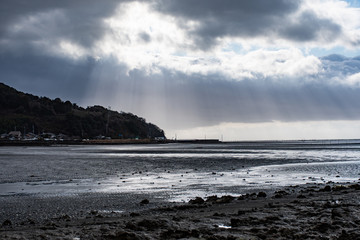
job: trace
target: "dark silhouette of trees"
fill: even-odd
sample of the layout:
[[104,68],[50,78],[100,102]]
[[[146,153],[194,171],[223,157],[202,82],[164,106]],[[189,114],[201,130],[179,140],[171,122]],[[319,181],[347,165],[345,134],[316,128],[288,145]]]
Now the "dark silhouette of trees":
[[118,112],[107,109],[101,106],[92,106],[85,109],[69,101],[62,101],[59,97],[52,100],[46,97],[39,97],[20,92],[0,82],[0,133],[5,133],[14,130],[16,126],[22,132],[24,128],[31,132],[33,128],[38,132],[51,132],[57,134],[62,133],[71,136],[80,136],[84,138],[93,138],[100,135],[105,135],[106,131],[106,125],[108,122],[107,136],[114,138],[144,138],[165,137],[163,131],[154,124],[147,123],[145,119],[137,116],[131,113]]

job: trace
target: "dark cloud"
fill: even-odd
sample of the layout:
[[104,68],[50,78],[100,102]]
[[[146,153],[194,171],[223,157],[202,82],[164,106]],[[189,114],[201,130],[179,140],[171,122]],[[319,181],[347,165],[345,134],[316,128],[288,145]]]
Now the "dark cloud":
[[[34,0],[30,1],[22,0],[5,0],[1,2],[0,15],[0,40],[7,40],[11,43],[15,42],[19,45],[24,44],[28,44],[34,41],[44,39],[50,40],[58,38],[71,40],[82,46],[87,47],[91,46],[93,42],[101,38],[107,29],[101,20],[106,17],[111,16],[118,5],[124,1],[105,0],[100,2],[95,0],[80,0],[74,1],[70,0],[58,1],[54,1]],[[39,21],[33,22],[33,28],[22,29],[22,31],[13,31],[17,24],[22,21],[29,23],[35,20],[34,18],[39,18]],[[48,14],[53,17],[42,19],[43,15]]]
[[292,24],[285,27],[280,33],[288,39],[301,42],[306,41],[310,41],[318,39],[327,41],[331,41],[337,38],[341,33],[341,27],[328,19],[319,19],[314,13],[310,11],[305,11],[307,12],[302,13],[300,17],[296,21],[296,22]]
[[1,65],[0,77],[1,81],[19,90],[41,96],[45,96],[53,98],[59,97],[65,100],[70,100],[78,102],[82,99],[87,91],[87,86],[90,80],[92,69],[96,63],[93,59],[85,59],[81,61],[73,61],[66,59],[41,55],[33,54],[30,52],[26,53],[24,52],[21,57],[10,54],[0,54],[0,67]]
[[275,0],[271,1],[263,0],[247,0],[243,1],[233,0],[222,1],[214,0],[203,0],[193,1],[189,0],[175,1],[160,0],[156,6],[155,4],[155,9],[163,13],[176,16],[180,18],[179,25],[185,27],[184,23],[188,20],[196,20],[200,25],[194,30],[192,29],[188,32],[195,42],[197,47],[207,49],[216,44],[219,38],[227,36],[238,36],[248,38],[259,36],[268,37],[270,41],[273,38],[282,38],[294,41],[332,40],[340,33],[341,27],[329,19],[319,18],[314,13],[306,12],[297,18],[291,15],[299,9],[301,1],[281,0]]
[[[100,2],[95,0],[76,0],[53,1],[35,0],[31,1],[21,0],[5,0],[1,2],[0,13],[0,77],[1,81],[20,90],[42,96],[59,97],[80,103],[86,93],[92,71],[96,64],[93,58],[85,58],[76,60],[49,53],[47,46],[42,47],[41,43],[44,41],[50,44],[58,45],[57,40],[62,39],[74,42],[85,48],[90,48],[95,41],[102,38],[104,33],[108,30],[101,20],[112,15],[118,5],[125,1],[105,0]],[[20,27],[21,23],[26,25]]]
[[[1,1],[0,16],[0,77],[1,81],[22,91],[53,98],[58,97],[80,103],[84,106],[98,104],[105,106],[112,106],[115,110],[132,112],[146,118],[164,128],[184,128],[218,124],[222,122],[259,122],[274,121],[345,120],[360,120],[360,88],[352,87],[342,83],[335,84],[330,81],[335,75],[341,77],[360,72],[360,58],[347,58],[337,55],[322,58],[324,72],[314,81],[300,81],[300,79],[274,79],[261,77],[257,79],[238,81],[232,81],[220,74],[185,74],[173,69],[160,68],[160,73],[152,74],[150,70],[135,69],[129,70],[124,63],[120,63],[115,59],[104,57],[98,61],[86,57],[75,59],[52,55],[32,43],[44,40],[51,42],[57,39],[66,39],[88,48],[108,30],[101,20],[113,14],[120,1],[112,1],[80,0],[76,1],[10,0]],[[248,37],[257,36],[282,37],[293,41],[332,40],[342,31],[340,27],[328,19],[321,19],[311,12],[304,13],[297,19],[289,19],[290,15],[299,9],[299,1],[282,0],[262,1],[258,0],[246,1],[183,0],[179,1],[171,1],[159,0],[154,8],[163,13],[173,15],[179,19],[179,26],[184,26],[186,20],[199,20],[200,26],[189,32],[200,48],[206,49],[216,44],[217,39],[226,36],[237,36]],[[31,16],[40,19],[28,28],[15,32],[16,24],[22,21],[34,21]],[[140,41],[148,42],[152,40],[148,33],[140,32],[138,36]],[[200,58],[192,64],[201,62]]]

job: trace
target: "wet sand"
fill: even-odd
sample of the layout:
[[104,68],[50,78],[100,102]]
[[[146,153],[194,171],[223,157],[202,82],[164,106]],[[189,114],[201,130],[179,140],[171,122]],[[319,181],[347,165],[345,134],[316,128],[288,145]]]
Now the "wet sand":
[[[0,161],[2,168],[0,172],[0,239],[360,239],[358,231],[359,215],[358,181],[360,170],[359,147],[328,144],[320,145],[298,143],[293,146],[286,142],[249,145],[240,144],[197,145],[191,144],[108,146],[0,147]],[[340,183],[326,183],[330,182],[348,182],[345,187],[339,187]],[[289,185],[300,185],[297,187],[286,187]],[[216,193],[219,197],[208,197]],[[248,192],[255,194],[240,195]],[[188,203],[190,198],[195,200]],[[230,195],[234,197],[220,197]]]
[[[103,212],[85,208],[82,215],[72,216],[66,214],[38,221],[37,219],[25,218],[20,222],[13,222],[10,216],[1,223],[0,232],[0,239],[360,239],[360,197],[359,199],[360,185],[356,183],[329,183],[325,184],[310,184],[286,187],[273,192],[258,192],[246,195],[199,198],[194,199],[187,203],[174,203],[156,202],[156,198],[134,202],[134,209],[124,212]],[[42,211],[46,212],[50,208],[54,207],[53,203],[54,199],[43,199]]]

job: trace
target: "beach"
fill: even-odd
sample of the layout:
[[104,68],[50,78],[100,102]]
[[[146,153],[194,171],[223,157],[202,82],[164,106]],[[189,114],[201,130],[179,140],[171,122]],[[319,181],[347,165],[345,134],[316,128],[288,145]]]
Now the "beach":
[[205,0],[108,0],[102,1],[0,0],[0,239],[35,240],[158,240],[178,239],[187,240],[283,240],[287,239],[360,240],[360,0],[241,0],[237,1]]
[[357,141],[316,142],[266,142],[223,144],[168,144],[115,146],[70,146],[0,147],[0,159],[3,169],[0,173],[0,239],[290,239],[358,239],[359,209],[359,145]]
[[227,196],[219,197],[213,196],[206,199],[196,198],[185,204],[170,203],[152,208],[147,208],[153,202],[144,200],[140,201],[136,210],[128,212],[102,212],[91,210],[84,212],[83,216],[78,218],[65,215],[55,218],[51,218],[40,224],[28,219],[18,225],[13,225],[10,220],[3,222],[0,232],[0,239],[360,239],[360,231],[358,227],[360,223],[360,205],[358,196],[360,192],[360,184],[340,184],[330,183],[326,185],[318,184],[303,186],[290,186],[270,194],[262,192],[248,194],[240,196]]

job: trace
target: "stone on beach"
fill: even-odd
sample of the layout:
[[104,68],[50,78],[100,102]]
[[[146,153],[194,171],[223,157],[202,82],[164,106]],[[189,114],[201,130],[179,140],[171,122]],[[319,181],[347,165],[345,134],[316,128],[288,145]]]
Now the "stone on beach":
[[264,192],[259,192],[257,195],[257,197],[262,198],[264,198],[268,195]]
[[196,199],[192,199],[188,202],[191,204],[203,204],[205,202],[203,198],[199,197],[194,198]]
[[[198,204],[169,204],[165,207],[144,208],[135,213],[103,213],[103,218],[98,218],[98,211],[94,210],[86,219],[64,217],[70,221],[60,218],[52,219],[53,223],[49,225],[40,223],[33,224],[25,223],[21,225],[2,226],[0,233],[0,238],[5,239],[12,238],[16,240],[15,236],[22,236],[26,233],[26,239],[56,238],[64,239],[69,237],[69,233],[73,233],[76,238],[85,239],[195,239],[332,239],[336,240],[351,239],[360,239],[360,232],[358,228],[360,217],[357,186],[353,184],[343,184],[344,189],[333,192],[323,191],[325,185],[298,186],[296,191],[292,192],[287,189],[279,190],[273,194],[282,194],[284,198],[278,199],[264,196],[261,192],[243,195],[245,201],[236,200],[233,196],[227,195],[220,197],[210,196],[205,199],[198,197],[193,200]],[[299,194],[305,194],[309,192],[313,195],[306,195],[306,199],[298,199]],[[215,204],[219,200],[224,200],[223,204]]]
[[149,204],[151,202],[147,199],[144,199],[139,203],[143,205],[145,204]]

